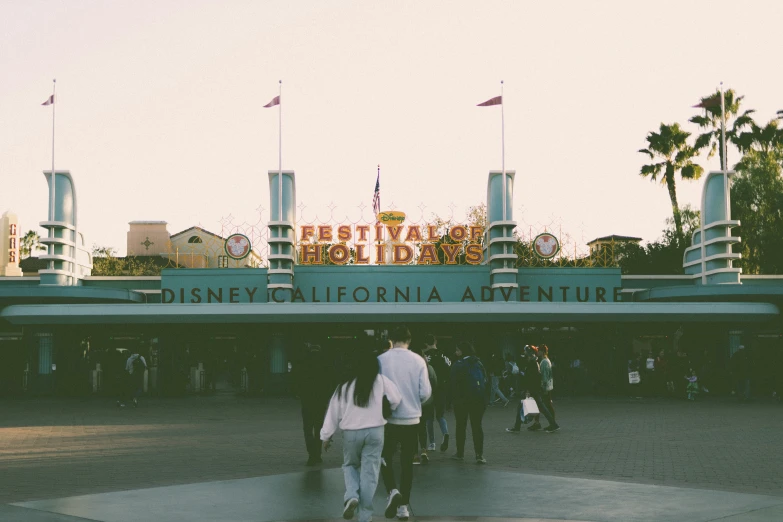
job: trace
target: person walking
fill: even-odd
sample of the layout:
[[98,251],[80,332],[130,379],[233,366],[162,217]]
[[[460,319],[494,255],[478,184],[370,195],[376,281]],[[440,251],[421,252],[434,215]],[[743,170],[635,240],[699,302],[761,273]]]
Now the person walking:
[[428,445],[428,436],[427,421],[431,424],[435,414],[434,397],[438,389],[438,378],[435,370],[424,356],[422,350],[416,349],[413,352],[424,359],[428,369],[428,375],[432,392],[431,397],[422,403],[422,415],[418,427],[418,448],[420,452],[415,453],[413,463],[414,465],[429,464]]
[[487,373],[481,362],[476,355],[475,349],[471,343],[465,341],[458,345],[455,354],[457,360],[452,367],[451,374],[452,392],[454,400],[454,409],[456,420],[456,453],[453,458],[457,460],[464,460],[464,450],[466,438],[467,425],[470,421],[476,464],[486,464],[483,451],[484,439],[482,421],[487,405],[486,385],[487,381]]
[[292,377],[296,393],[301,401],[301,411],[305,443],[308,454],[307,466],[314,466],[322,462],[321,451],[320,433],[331,395],[334,390],[334,380],[331,368],[323,354],[319,345],[312,344],[308,346],[308,350],[303,359],[292,366]]
[[493,351],[490,357],[489,366],[491,381],[491,389],[489,403],[492,404],[502,402],[505,407],[510,401],[509,400],[500,389],[500,382],[504,369],[505,364],[503,359],[497,351]]
[[433,389],[434,416],[425,417],[429,443],[428,449],[434,451],[436,447],[435,440],[434,421],[437,420],[442,437],[440,448],[441,453],[447,451],[449,444],[449,434],[448,425],[445,415],[446,404],[449,387],[449,380],[452,363],[448,357],[437,348],[437,338],[431,334],[427,334],[424,338],[425,348],[423,352],[428,363],[434,370],[438,380],[439,386]]
[[[432,392],[425,360],[408,350],[412,336],[405,325],[397,325],[391,333],[392,348],[378,357],[381,368],[381,374],[391,380],[399,389],[402,399],[400,404],[389,419],[385,427],[384,449],[382,453],[383,463],[381,473],[388,495],[385,518],[393,518],[396,513],[398,520],[407,520],[410,515],[409,507],[413,481],[413,458],[417,448],[418,425],[422,414],[421,404],[429,398]],[[400,462],[401,468],[400,489],[398,489],[393,468],[393,460],[398,443],[400,447]]]
[[541,395],[543,403],[550,412],[553,420],[557,419],[552,399],[553,383],[553,367],[550,359],[549,358],[549,350],[547,345],[542,345],[539,351],[539,364],[541,375],[541,383],[542,391]]
[[139,353],[134,353],[127,358],[125,365],[125,397],[117,405],[125,407],[125,399],[130,399],[135,407],[138,407],[138,398],[143,392],[144,373],[147,368],[146,360]]
[[383,415],[383,398],[387,399],[392,411],[401,403],[401,396],[396,384],[380,374],[378,359],[371,349],[359,349],[355,356],[354,364],[349,378],[338,386],[331,398],[320,434],[323,450],[328,451],[332,443],[332,437],[339,428],[343,433],[343,469],[345,485],[345,493],[343,501],[343,518],[350,521],[358,508],[359,522],[368,522],[372,520],[373,510],[373,498],[378,484],[382,450],[384,445],[384,427],[387,422]]
[[[537,359],[537,348],[530,346],[526,347],[527,360],[525,364],[523,383],[526,397],[531,397],[535,400],[539,410],[545,417],[549,424],[544,431],[551,432],[558,431],[560,428],[555,421],[551,413],[542,400],[542,389],[540,368]],[[522,405],[520,400],[520,405],[515,416],[515,425],[511,428],[507,428],[506,431],[512,433],[518,433],[521,431],[522,419]],[[527,428],[530,431],[537,431],[542,429],[540,422],[540,416],[536,415],[533,424]]]
[[747,351],[745,349],[744,345],[739,345],[737,351],[731,356],[731,369],[735,384],[736,394],[738,399],[744,401],[748,401],[751,397],[750,368],[750,362]]

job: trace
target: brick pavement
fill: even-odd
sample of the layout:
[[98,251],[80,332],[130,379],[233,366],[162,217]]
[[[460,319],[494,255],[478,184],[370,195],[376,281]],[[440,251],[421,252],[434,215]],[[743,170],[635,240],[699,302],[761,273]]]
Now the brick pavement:
[[[144,400],[140,409],[118,409],[107,399],[45,399],[0,401],[0,503],[59,497],[91,493],[277,474],[302,470],[305,459],[297,401],[290,399],[251,399],[223,396]],[[767,400],[744,405],[728,399],[697,401],[569,398],[556,401],[558,419],[564,428],[557,434],[534,433],[508,434],[503,429],[512,424],[512,408],[491,407],[485,420],[486,451],[490,467],[509,471],[743,492],[783,496],[783,407]],[[339,444],[325,458],[324,467],[339,467],[341,454]],[[456,465],[439,454],[433,457],[432,466]],[[450,429],[454,429],[453,414],[448,414]],[[469,439],[466,452],[471,456]]]

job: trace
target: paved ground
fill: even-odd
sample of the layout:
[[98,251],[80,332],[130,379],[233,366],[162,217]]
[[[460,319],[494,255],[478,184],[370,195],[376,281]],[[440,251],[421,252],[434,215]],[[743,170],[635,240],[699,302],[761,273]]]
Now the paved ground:
[[[303,470],[304,453],[297,402],[291,399],[252,399],[224,396],[143,400],[142,407],[119,409],[106,399],[67,399],[0,401],[0,504],[102,492],[273,475]],[[562,431],[555,434],[534,433],[508,434],[503,429],[512,423],[512,408],[491,407],[485,421],[486,451],[490,469],[565,477],[583,478],[783,496],[783,407],[768,400],[742,405],[726,398],[693,402],[653,399],[584,399],[560,399],[556,404]],[[339,444],[325,457],[324,468],[339,467],[341,452]],[[438,453],[430,466],[454,465]],[[450,428],[454,428],[453,415],[448,414]]]

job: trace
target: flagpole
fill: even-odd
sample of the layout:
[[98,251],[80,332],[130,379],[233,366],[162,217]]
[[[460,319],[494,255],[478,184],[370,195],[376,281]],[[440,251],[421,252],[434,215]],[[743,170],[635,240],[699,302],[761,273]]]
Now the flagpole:
[[502,152],[502,183],[503,199],[502,216],[505,222],[507,218],[507,186],[505,168],[505,149],[504,126],[504,114],[503,91],[503,80],[501,80],[501,130]]
[[56,79],[53,79],[52,109],[52,165],[51,172],[52,170],[51,181],[52,185],[51,192],[50,211],[51,221],[55,221],[55,199],[56,187],[55,164],[55,113],[56,105],[55,101]]
[[723,82],[720,82],[721,112],[721,168],[724,178],[724,199],[726,207],[725,208],[725,219],[729,220],[730,212],[730,208],[728,186],[727,157],[727,153],[725,131],[726,122],[725,109],[725,99],[723,86]]
[[283,214],[282,210],[283,200],[283,191],[282,168],[282,95],[282,80],[279,80],[279,156],[279,172],[278,176],[279,192],[278,206],[279,214],[279,221],[283,221]]

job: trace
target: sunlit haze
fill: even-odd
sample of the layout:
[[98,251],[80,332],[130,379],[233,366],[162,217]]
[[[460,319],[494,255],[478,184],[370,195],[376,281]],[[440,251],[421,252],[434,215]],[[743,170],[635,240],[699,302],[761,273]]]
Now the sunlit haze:
[[[639,176],[645,135],[662,123],[680,122],[692,133],[697,129],[687,122],[700,98],[714,92],[720,82],[745,96],[743,108],[755,108],[758,121],[767,122],[783,105],[783,77],[780,67],[783,2],[660,1],[656,2],[328,2],[194,1],[75,2],[15,0],[0,4],[0,211],[15,210],[25,231],[46,219],[47,189],[42,171],[51,168],[52,107],[41,107],[57,78],[55,167],[73,173],[79,200],[79,227],[89,243],[115,247],[123,255],[129,220],[165,220],[171,234],[196,224],[219,233],[221,216],[255,222],[258,206],[269,207],[267,170],[278,169],[278,108],[261,108],[282,90],[283,168],[296,171],[298,203],[305,204],[307,217],[327,216],[332,203],[336,221],[362,204],[370,208],[378,163],[381,167],[381,204],[416,214],[421,204],[429,213],[463,215],[468,207],[485,201],[488,171],[501,168],[501,108],[475,106],[504,90],[506,168],[516,170],[514,215],[520,223],[556,224],[582,242],[610,233],[657,239],[672,208],[665,188]],[[702,182],[678,182],[679,203],[698,206]],[[719,161],[702,159],[705,169],[716,169]],[[732,149],[728,163],[738,160]]]

